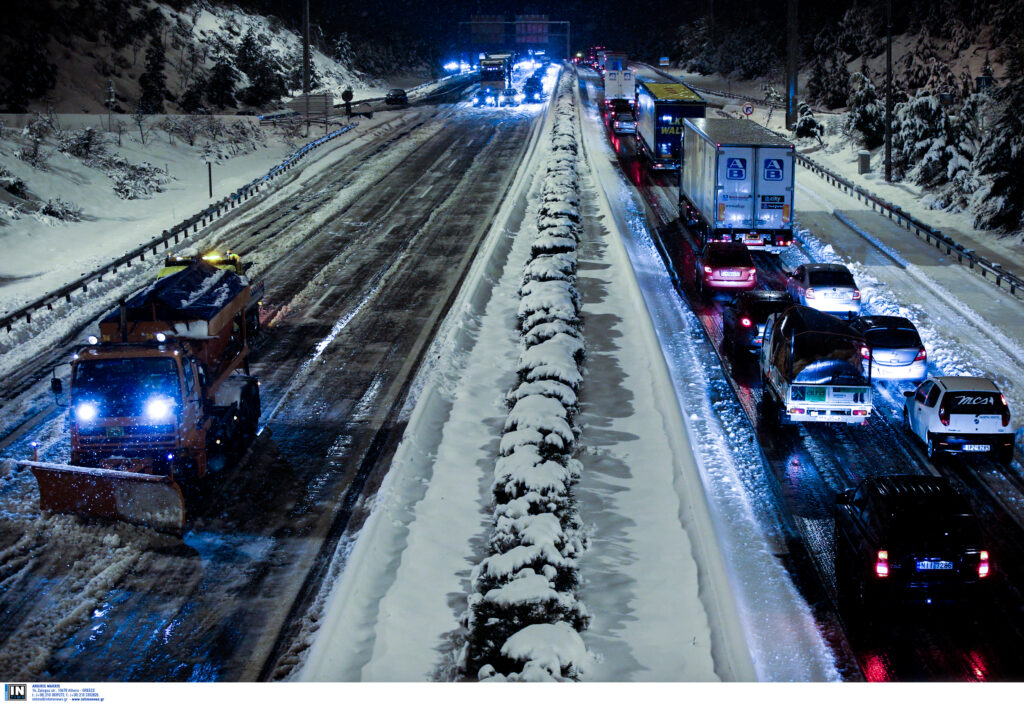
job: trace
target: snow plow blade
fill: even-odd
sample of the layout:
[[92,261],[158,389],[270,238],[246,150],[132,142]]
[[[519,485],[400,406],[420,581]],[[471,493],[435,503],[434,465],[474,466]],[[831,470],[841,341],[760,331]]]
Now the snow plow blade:
[[184,499],[180,488],[170,477],[126,471],[19,460],[18,465],[30,468],[38,483],[40,494],[40,508],[44,510],[120,520],[162,531],[180,534],[184,530],[185,512]]

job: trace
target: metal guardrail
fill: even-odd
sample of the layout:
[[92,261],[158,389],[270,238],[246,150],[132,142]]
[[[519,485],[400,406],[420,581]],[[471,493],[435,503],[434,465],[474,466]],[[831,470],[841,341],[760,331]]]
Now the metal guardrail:
[[88,286],[102,281],[104,276],[115,274],[120,267],[130,267],[134,261],[144,262],[147,255],[156,256],[161,247],[165,251],[182,240],[195,233],[252,196],[271,181],[287,172],[314,149],[351,130],[354,126],[346,126],[307,144],[291,154],[265,174],[242,186],[233,193],[162,233],[150,241],[132,250],[115,260],[86,274],[54,291],[43,295],[0,319],[0,325],[8,334],[20,319],[30,325],[32,315],[42,310],[53,310],[54,304],[69,303],[74,292],[88,292]]
[[978,255],[974,250],[964,246],[947,235],[912,216],[895,204],[888,202],[798,152],[796,156],[799,163],[832,185],[870,206],[872,210],[887,217],[901,227],[915,233],[917,237],[940,250],[944,250],[947,256],[955,256],[958,263],[966,266],[1000,288],[1007,290],[1016,298],[1024,298],[1024,280],[1015,273],[1007,270],[1000,264]]

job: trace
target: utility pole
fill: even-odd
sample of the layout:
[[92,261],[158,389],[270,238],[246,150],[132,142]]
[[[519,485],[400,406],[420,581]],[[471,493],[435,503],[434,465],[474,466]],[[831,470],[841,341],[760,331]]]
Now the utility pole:
[[886,58],[886,90],[885,113],[885,182],[892,182],[892,115],[893,103],[892,68],[892,0],[887,0],[887,13],[886,22],[887,39]]
[[307,137],[310,129],[310,45],[310,21],[309,0],[305,0],[304,5],[304,32],[303,55],[303,91],[305,98],[306,128]]
[[112,80],[111,78],[108,82],[108,94],[105,102],[108,109],[108,132],[112,130],[112,108],[116,102],[115,92]]
[[798,87],[797,83],[798,33],[797,29],[798,15],[798,0],[788,0],[787,7],[787,58],[786,62],[787,74],[787,101],[786,124],[787,129],[794,130],[797,122],[797,95]]
[[715,44],[715,29],[714,6],[714,0],[709,0],[709,38],[713,48]]

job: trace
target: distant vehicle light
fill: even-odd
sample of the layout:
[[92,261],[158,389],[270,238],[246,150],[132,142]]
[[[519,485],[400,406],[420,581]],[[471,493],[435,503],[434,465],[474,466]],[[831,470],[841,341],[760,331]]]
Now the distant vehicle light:
[[745,327],[751,327],[752,325],[752,321],[751,319],[747,317],[743,317],[740,321],[742,326]]
[[978,567],[978,574],[979,578],[984,578],[988,576],[990,572],[989,553],[987,550],[982,550],[979,555],[980,559]]
[[90,345],[94,345],[98,343],[98,339],[95,335],[92,335],[88,336],[87,340]]
[[809,300],[811,299],[815,299],[816,295],[814,289],[812,288],[807,288],[805,292],[805,298]]
[[155,334],[155,337],[158,342],[165,342],[167,338],[165,333],[159,332]]
[[89,423],[96,419],[98,415],[98,407],[96,403],[90,402],[80,402],[75,409],[75,416],[78,421],[84,423]]

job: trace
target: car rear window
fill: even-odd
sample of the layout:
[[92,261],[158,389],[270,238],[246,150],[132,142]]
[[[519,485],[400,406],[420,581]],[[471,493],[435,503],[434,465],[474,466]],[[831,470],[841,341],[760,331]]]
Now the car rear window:
[[748,314],[758,323],[763,322],[772,314],[783,311],[792,305],[791,301],[772,300],[774,301],[757,301],[749,304],[747,310]]
[[951,414],[974,414],[1001,413],[1004,407],[999,393],[978,391],[948,392],[942,402]]
[[809,271],[809,281],[811,286],[854,286],[854,280],[852,276],[848,271],[836,270]]
[[724,248],[714,247],[709,250],[707,258],[708,264],[714,267],[753,267],[751,258],[745,247],[739,248]]
[[921,341],[917,332],[911,329],[897,328],[880,328],[866,331],[865,335],[870,346],[876,348],[894,349],[915,348],[921,346]]
[[943,501],[937,501],[938,505],[925,503],[911,506],[901,506],[899,511],[890,516],[891,521],[889,535],[894,545],[913,551],[919,556],[926,556],[920,550],[933,549],[939,551],[952,548],[958,550],[970,547],[977,547],[981,542],[981,534],[977,519],[973,515],[951,513],[948,505]]

